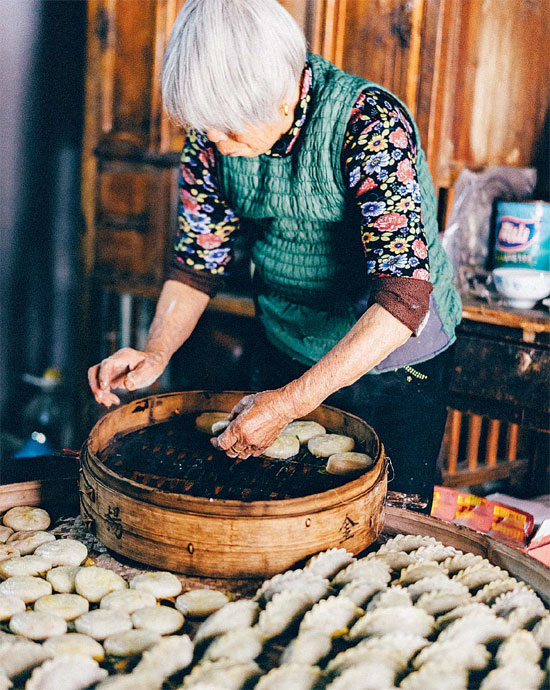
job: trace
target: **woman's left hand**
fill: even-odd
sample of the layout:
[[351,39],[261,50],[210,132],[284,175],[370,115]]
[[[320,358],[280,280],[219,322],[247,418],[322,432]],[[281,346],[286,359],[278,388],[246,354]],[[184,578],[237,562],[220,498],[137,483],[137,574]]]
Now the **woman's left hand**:
[[217,448],[225,451],[229,457],[247,458],[251,456],[258,456],[274,442],[284,427],[295,418],[292,407],[281,389],[266,391],[245,396],[233,409],[230,414],[231,423],[224,432],[216,438],[211,439],[212,444]]

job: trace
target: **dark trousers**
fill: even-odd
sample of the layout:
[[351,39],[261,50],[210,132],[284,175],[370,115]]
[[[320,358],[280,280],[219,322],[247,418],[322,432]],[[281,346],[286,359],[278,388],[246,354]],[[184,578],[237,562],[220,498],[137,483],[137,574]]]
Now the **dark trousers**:
[[[440,483],[441,478],[437,463],[446,420],[445,394],[447,390],[452,353],[452,347],[424,363],[380,374],[367,374],[352,385],[341,389],[327,399],[326,403],[356,415],[371,425],[379,436],[391,461],[388,489],[409,494],[418,494],[423,502],[427,502],[426,511],[430,510],[434,484]],[[250,383],[252,390],[266,390],[280,387],[303,374],[308,368],[278,350],[268,342],[263,334],[259,334],[251,359]]]

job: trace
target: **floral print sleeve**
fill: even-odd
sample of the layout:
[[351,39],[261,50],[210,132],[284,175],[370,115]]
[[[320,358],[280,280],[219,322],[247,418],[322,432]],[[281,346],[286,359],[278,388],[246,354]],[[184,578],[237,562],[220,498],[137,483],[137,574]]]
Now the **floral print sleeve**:
[[231,257],[230,250],[235,231],[239,225],[239,219],[219,193],[215,165],[214,145],[202,134],[190,130],[187,136],[182,152],[180,166],[178,212],[178,230],[175,242],[171,268],[167,277],[185,282],[212,295],[226,273],[226,269]]
[[416,144],[414,132],[408,117],[395,99],[375,88],[364,90],[355,103],[347,129],[342,152],[345,175],[349,186],[360,209],[361,219],[361,235],[366,257],[366,270],[369,275],[383,277],[405,277],[429,281],[429,271],[427,245],[423,230],[420,191],[415,168],[416,156]]

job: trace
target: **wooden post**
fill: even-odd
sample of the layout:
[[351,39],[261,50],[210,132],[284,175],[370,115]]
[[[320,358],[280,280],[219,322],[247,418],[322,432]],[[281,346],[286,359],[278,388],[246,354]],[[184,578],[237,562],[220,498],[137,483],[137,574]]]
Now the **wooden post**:
[[485,463],[490,467],[496,467],[498,460],[498,447],[500,427],[500,421],[495,419],[489,420],[489,424],[486,445]]
[[517,444],[519,428],[519,424],[510,423],[508,426],[508,430],[506,446],[506,456],[508,461],[515,461],[517,458]]
[[460,437],[462,414],[459,410],[449,409],[449,416],[450,427],[449,434],[449,444],[447,454],[447,466],[449,474],[455,474],[457,470]]
[[469,471],[477,468],[478,464],[478,454],[480,435],[481,435],[482,419],[481,415],[471,414],[470,419],[468,432],[467,453],[467,463]]

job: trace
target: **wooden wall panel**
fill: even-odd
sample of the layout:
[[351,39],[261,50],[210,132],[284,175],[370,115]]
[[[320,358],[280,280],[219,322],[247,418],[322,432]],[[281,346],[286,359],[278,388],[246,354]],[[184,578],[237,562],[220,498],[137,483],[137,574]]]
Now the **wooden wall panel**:
[[422,145],[426,153],[435,182],[437,175],[437,170],[430,164],[437,158],[434,154],[436,142],[439,142],[441,125],[443,118],[444,99],[446,92],[439,88],[439,83],[447,77],[447,51],[443,44],[443,35],[449,39],[452,26],[449,21],[449,12],[445,12],[446,3],[439,0],[425,0],[422,22],[422,29],[416,85],[416,101],[415,115],[421,138]]
[[462,146],[457,155],[470,167],[482,167],[504,163],[511,165],[528,165],[531,160],[534,142],[541,131],[550,94],[550,53],[548,46],[550,23],[550,6],[547,0],[483,0],[477,0],[468,18],[477,30],[468,65],[476,69],[471,71],[472,93],[468,135],[460,138]]
[[346,0],[344,47],[341,66],[344,70],[372,80],[389,89],[405,101],[409,96],[409,104],[414,111],[414,102],[411,102],[411,94],[415,99],[416,71],[420,46],[419,42],[420,30],[424,0],[413,0],[406,2],[402,0]]
[[347,0],[316,0],[306,4],[310,9],[309,23],[307,29],[310,33],[306,35],[311,51],[321,55],[340,67],[342,67],[347,38],[346,24]]
[[279,0],[281,5],[291,14],[307,35],[308,19],[311,9],[313,9],[316,4],[315,0],[311,2],[305,2],[302,0]]
[[[435,3],[429,0],[425,21],[437,23],[437,37],[433,62],[430,55],[425,55],[425,67],[420,70],[418,119],[424,136],[424,143],[436,186],[452,186],[462,167],[478,170],[495,165],[529,166],[533,160],[550,100],[550,51],[544,48],[550,28],[550,14],[547,0],[460,0],[439,0]],[[429,90],[426,78],[430,71],[433,64],[433,79]]]

